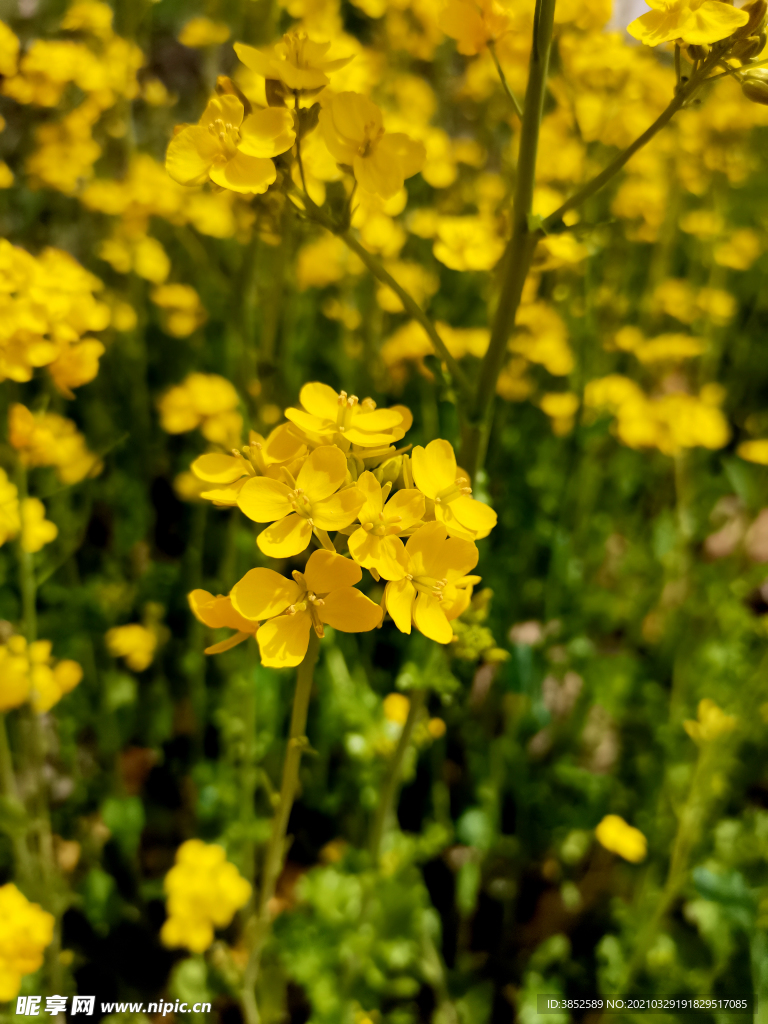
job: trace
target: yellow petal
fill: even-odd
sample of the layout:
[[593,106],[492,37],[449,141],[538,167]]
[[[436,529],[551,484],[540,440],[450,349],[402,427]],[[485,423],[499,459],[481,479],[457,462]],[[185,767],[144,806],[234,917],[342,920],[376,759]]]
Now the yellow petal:
[[488,536],[497,523],[497,513],[487,505],[467,495],[463,495],[454,500],[447,506],[444,521],[449,532],[452,533],[452,524],[474,532],[477,539],[481,539]]
[[330,386],[317,382],[311,382],[303,386],[300,392],[299,399],[301,404],[306,411],[315,416],[336,422],[340,406],[339,403],[340,397]]
[[455,485],[457,470],[456,458],[452,446],[446,440],[436,439],[424,448],[417,446],[412,453],[412,466],[415,485],[428,497],[433,499],[441,493]]
[[261,626],[256,636],[261,655],[262,664],[268,667],[280,668],[297,666],[303,659],[306,653],[309,641],[309,632],[311,625],[311,616],[306,612],[298,612],[292,615],[282,615],[272,619]]
[[419,490],[406,488],[399,491],[387,502],[385,516],[390,517],[397,514],[402,518],[399,524],[400,530],[406,530],[422,519],[425,513],[425,497]]
[[411,536],[406,545],[406,551],[413,563],[413,575],[428,575],[442,578],[440,553],[446,538],[447,531],[445,525],[439,521],[428,523],[421,527]]
[[389,582],[385,589],[385,602],[387,610],[400,631],[407,634],[411,633],[412,614],[416,590],[411,581],[403,579],[395,582]]
[[189,126],[178,133],[170,142],[166,156],[166,168],[169,175],[173,180],[183,185],[199,184],[205,181],[219,149],[217,142],[207,129],[199,126]]
[[364,471],[358,478],[356,486],[364,494],[364,502],[360,509],[359,516],[361,522],[370,522],[377,520],[383,509],[382,490],[381,485],[372,472]]
[[319,608],[320,620],[335,629],[345,632],[364,632],[375,628],[380,622],[383,614],[381,607],[353,587],[335,589],[324,598],[324,605]]
[[312,503],[319,502],[331,496],[343,484],[347,470],[347,463],[343,452],[334,445],[323,445],[310,454],[304,464],[296,481],[297,489],[302,489]]
[[235,610],[229,597],[221,596],[215,597],[203,589],[195,589],[187,596],[190,608],[197,619],[211,628],[230,628],[251,633],[254,633],[254,623],[246,619]]
[[250,570],[233,588],[230,595],[233,606],[237,612],[249,620],[264,620],[281,614],[286,608],[297,600],[301,591],[297,584],[270,569],[260,567]]
[[198,478],[207,482],[225,484],[234,482],[248,473],[244,459],[226,454],[211,453],[200,456],[191,464],[191,470]]
[[309,590],[319,594],[325,594],[339,588],[351,588],[362,579],[362,572],[358,564],[340,555],[326,550],[316,550],[310,556],[306,564],[304,574],[306,585]]
[[309,544],[312,534],[312,526],[308,520],[293,512],[292,514],[268,527],[257,537],[257,545],[264,554],[274,558],[287,558],[298,554],[305,550]]
[[199,125],[207,129],[214,121],[219,120],[238,128],[241,124],[244,116],[244,106],[238,97],[230,93],[226,93],[212,98],[207,105],[199,121]]
[[267,158],[286,152],[294,144],[295,136],[293,114],[287,108],[277,107],[270,107],[254,112],[245,119],[241,127],[241,139],[238,145],[239,150],[249,156]]
[[251,156],[238,152],[234,157],[223,164],[214,165],[209,172],[211,180],[222,187],[243,194],[263,194],[276,179],[276,169],[274,163],[269,159]]
[[351,524],[357,516],[364,500],[362,492],[356,487],[350,487],[340,491],[323,501],[313,503],[312,510],[313,522],[319,529],[328,530],[337,530],[342,529]]
[[293,511],[290,496],[291,491],[289,487],[280,481],[264,477],[247,479],[239,494],[237,501],[239,507],[248,518],[261,523],[272,522],[288,515]]
[[371,194],[378,195],[384,198],[390,198],[398,193],[403,187],[403,175],[399,171],[397,164],[388,160],[385,154],[380,154],[378,146],[372,153],[364,156],[359,153],[354,154],[353,169],[355,178],[361,187]]
[[408,571],[409,559],[402,541],[397,536],[389,536],[381,539],[377,558],[375,563],[375,567],[381,576],[387,580],[399,580],[404,578]]
[[451,642],[453,636],[453,632],[437,598],[431,595],[420,593],[416,598],[413,610],[413,620],[415,625],[423,634],[439,643],[445,644]]

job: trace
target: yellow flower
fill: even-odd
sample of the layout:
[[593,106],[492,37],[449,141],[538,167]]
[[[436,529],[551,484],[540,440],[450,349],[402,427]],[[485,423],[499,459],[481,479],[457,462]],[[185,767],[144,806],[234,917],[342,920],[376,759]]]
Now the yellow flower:
[[283,36],[282,41],[275,45],[271,53],[262,51],[242,43],[235,43],[234,49],[240,60],[250,69],[266,79],[281,82],[291,91],[295,92],[320,90],[330,82],[326,73],[344,68],[353,58],[347,57],[328,61],[325,56],[331,44],[311,41],[304,32],[289,32]]
[[479,54],[491,40],[496,40],[510,28],[510,17],[496,0],[448,0],[440,15],[439,23],[446,35],[458,41],[458,52],[467,55]]
[[255,111],[246,117],[242,102],[235,95],[225,94],[211,100],[197,125],[182,127],[169,144],[166,160],[166,167],[171,178],[182,185],[197,185],[209,180],[234,192],[262,194],[276,179],[276,167],[270,158],[290,149],[294,142],[293,114],[288,109],[273,107]]
[[18,38],[15,34],[5,22],[0,21],[0,75],[10,78],[16,73],[18,56],[20,48],[20,43]]
[[306,434],[320,443],[348,443],[371,448],[389,444],[402,438],[407,430],[403,412],[396,409],[377,409],[374,401],[368,397],[361,401],[354,395],[348,396],[344,390],[338,394],[330,387],[321,383],[308,383],[302,387],[299,397],[303,409],[289,408],[285,410],[286,418]]
[[0,467],[0,545],[17,535],[21,528],[20,513],[17,487],[10,482],[5,471]]
[[24,551],[30,553],[35,553],[41,551],[42,547],[51,542],[58,536],[58,527],[52,522],[45,519],[45,507],[40,499],[29,497],[23,500],[20,507],[21,525],[21,544]]
[[768,465],[768,439],[760,439],[743,442],[737,447],[737,455],[743,459],[761,465]]
[[410,707],[410,699],[403,694],[394,692],[389,694],[384,698],[383,705],[384,714],[386,719],[398,725],[403,726],[407,719]]
[[51,641],[41,640],[28,644],[22,636],[11,636],[5,645],[0,646],[0,710],[4,711],[20,705],[30,698],[34,710],[39,713],[47,712],[63,696],[76,687],[82,678],[82,668],[77,662],[65,659],[54,664],[51,657]]
[[708,44],[724,39],[749,21],[749,15],[744,11],[736,9],[723,0],[646,0],[652,10],[636,19],[626,28],[630,35],[647,45],[652,46],[679,39],[688,44]]
[[451,536],[473,540],[487,537],[497,522],[496,512],[488,506],[472,497],[468,478],[458,470],[454,450],[448,441],[437,439],[428,444],[426,448],[418,446],[413,450],[412,458],[413,476],[416,486],[424,495],[435,503],[435,518],[443,523]]
[[130,669],[139,673],[147,668],[152,662],[157,644],[157,636],[155,632],[138,623],[132,623],[125,625],[111,628],[106,634],[106,640],[109,651],[115,657],[122,657]]
[[262,532],[256,540],[260,550],[269,556],[281,558],[298,554],[309,545],[313,530],[338,530],[350,525],[356,517],[365,499],[363,493],[355,487],[342,488],[347,474],[347,463],[344,453],[333,445],[324,445],[311,453],[302,466],[295,481],[290,484],[267,477],[254,477],[246,481],[239,493],[237,503],[245,515],[256,522],[274,524]]
[[9,409],[9,439],[26,466],[55,466],[62,483],[76,483],[88,476],[94,476],[103,466],[96,456],[87,449],[83,436],[77,431],[73,422],[54,413],[34,414],[22,404],[16,403]]
[[192,463],[191,469],[197,478],[209,484],[218,484],[216,488],[200,491],[200,497],[205,498],[217,505],[237,505],[237,497],[247,478],[254,476],[270,476],[279,479],[281,475],[280,471],[283,466],[295,475],[301,467],[301,460],[307,455],[307,445],[293,433],[289,423],[283,423],[264,438],[253,429],[248,436],[248,444],[239,449],[233,447],[231,455],[215,452],[202,455]]
[[425,511],[425,496],[416,489],[399,490],[387,501],[392,485],[388,482],[382,486],[371,471],[365,471],[358,477],[357,486],[364,494],[365,500],[358,514],[360,526],[349,538],[348,546],[351,555],[360,565],[389,579],[399,577],[399,565],[397,561],[399,544],[395,542],[397,537],[412,530],[423,518]]
[[0,712],[20,706],[28,699],[31,688],[31,682],[29,676],[29,663],[26,650],[27,646],[25,638],[19,636],[12,636],[5,645],[0,645]]
[[604,817],[596,828],[595,833],[597,839],[604,848],[616,854],[633,863],[638,863],[645,859],[647,852],[647,841],[642,832],[631,826],[619,816],[610,814]]
[[259,622],[246,619],[235,610],[230,597],[214,596],[205,590],[195,589],[188,596],[190,609],[198,620],[213,629],[226,628],[235,629],[236,633],[228,638],[205,649],[204,654],[209,655],[221,653],[230,649],[254,635],[260,626]]
[[385,133],[381,111],[374,103],[358,93],[343,92],[336,95],[320,113],[320,126],[327,146],[333,156],[340,164],[351,167],[358,184],[368,192],[387,198],[395,196],[403,187],[404,180],[420,171],[426,156],[426,151],[422,143],[413,140],[403,133]]
[[101,38],[108,39],[112,34],[113,10],[108,4],[91,0],[80,0],[69,7],[60,25],[61,29],[67,31],[82,31]]
[[505,241],[499,234],[496,223],[488,216],[441,216],[438,222],[433,250],[435,258],[451,269],[463,271],[489,270],[496,266],[504,251]]
[[199,427],[206,438],[212,442],[227,445],[240,438],[242,429],[242,418],[236,410],[239,403],[238,394],[231,382],[220,376],[213,374],[192,373],[181,384],[171,388],[159,399],[158,406],[163,429],[172,434],[182,433]]
[[195,17],[186,23],[179,34],[178,39],[182,45],[193,48],[199,48],[223,43],[230,37],[230,29],[225,23],[213,21],[206,17]]
[[735,717],[727,714],[713,701],[708,698],[703,698],[698,705],[698,720],[685,720],[683,724],[686,732],[697,743],[712,741],[732,731],[736,728],[737,721]]
[[0,918],[2,925],[0,932],[0,1002],[6,1002],[15,998],[20,991],[22,978],[37,971],[42,966],[44,949],[52,942],[55,921],[54,917],[37,904],[29,901],[12,882],[0,887]]
[[182,284],[166,284],[154,289],[151,295],[152,301],[164,311],[163,326],[166,332],[175,337],[187,337],[207,320],[207,313],[195,289],[190,286]]
[[235,586],[230,594],[235,610],[248,619],[263,622],[256,635],[263,665],[278,668],[299,665],[307,651],[310,627],[322,638],[325,624],[343,632],[366,632],[376,627],[382,619],[382,609],[353,586],[362,579],[362,570],[356,563],[340,555],[323,549],[312,552],[303,573],[294,571],[292,581],[269,569],[257,568],[250,571]]
[[399,578],[387,583],[384,599],[386,609],[401,632],[410,633],[412,624],[426,636],[442,644],[451,642],[454,634],[449,621],[462,613],[467,603],[463,598],[465,588],[477,582],[478,578],[466,575],[478,562],[478,550],[471,541],[454,537],[446,537],[446,529],[442,522],[433,522],[421,527],[404,545],[398,540]]
[[542,410],[551,418],[553,431],[556,436],[564,436],[573,428],[575,414],[579,406],[579,399],[576,394],[568,392],[551,392],[543,395],[539,403]]
[[167,902],[168,917],[161,930],[161,941],[168,947],[185,947],[196,953],[203,953],[214,939],[214,927],[223,928],[230,923],[236,911],[247,904],[251,894],[251,885],[226,858],[226,851],[217,844],[206,844],[197,838],[182,844],[177,851],[175,864],[165,877],[164,887],[168,897]]

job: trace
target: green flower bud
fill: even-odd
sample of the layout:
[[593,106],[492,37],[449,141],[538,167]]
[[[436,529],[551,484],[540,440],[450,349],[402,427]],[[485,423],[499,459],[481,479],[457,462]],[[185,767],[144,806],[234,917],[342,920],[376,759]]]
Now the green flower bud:
[[768,69],[758,68],[746,73],[742,79],[742,90],[745,96],[753,102],[768,105]]

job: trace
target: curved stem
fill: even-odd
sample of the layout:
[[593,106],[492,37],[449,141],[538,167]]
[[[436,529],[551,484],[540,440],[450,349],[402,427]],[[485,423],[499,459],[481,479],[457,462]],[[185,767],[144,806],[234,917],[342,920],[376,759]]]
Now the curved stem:
[[506,354],[508,338],[513,328],[523,289],[538,239],[529,222],[532,209],[539,135],[547,80],[554,22],[555,0],[536,0],[529,78],[525,98],[514,200],[512,235],[502,258],[500,272],[500,295],[488,349],[482,363],[476,391],[463,434],[460,463],[473,480],[482,462],[498,380]]
[[490,40],[488,44],[488,48],[493,60],[499,76],[500,80],[505,92],[511,103],[517,116],[522,120],[523,116],[523,112],[518,101],[510,87],[500,63],[496,50],[495,41]]
[[471,386],[468,378],[439,335],[434,325],[411,295],[392,277],[377,258],[365,249],[350,232],[346,231],[339,235],[348,247],[357,255],[374,277],[386,285],[397,294],[405,310],[420,323],[429,337],[437,353],[448,368],[460,391],[466,396],[471,395]]
[[426,690],[411,690],[409,711],[397,747],[390,763],[371,830],[370,849],[374,862],[378,862],[384,835],[392,813],[396,795],[399,787],[405,755],[410,745],[415,725],[426,702]]
[[298,786],[301,757],[308,744],[305,733],[309,704],[319,650],[319,637],[311,630],[307,652],[297,671],[297,678],[287,748],[283,765],[282,782],[264,863],[252,946],[244,974],[241,1001],[247,1024],[259,1024],[260,1018],[255,992],[263,950],[271,927],[270,903],[274,896],[278,879],[282,870],[286,849],[286,836],[289,818]]

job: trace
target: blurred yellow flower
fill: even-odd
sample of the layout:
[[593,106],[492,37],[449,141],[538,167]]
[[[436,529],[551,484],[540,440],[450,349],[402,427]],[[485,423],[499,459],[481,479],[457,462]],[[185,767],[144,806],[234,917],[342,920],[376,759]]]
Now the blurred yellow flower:
[[700,743],[712,741],[733,731],[737,724],[737,719],[733,716],[726,714],[712,699],[704,698],[698,704],[698,720],[685,720],[683,724],[685,730],[695,742]]
[[0,545],[16,536],[21,528],[20,512],[17,487],[9,479],[4,469],[0,468]]
[[329,42],[320,43],[310,40],[304,32],[289,32],[273,47],[271,52],[259,50],[242,43],[236,43],[233,47],[240,60],[250,69],[266,79],[281,82],[291,91],[317,91],[330,83],[327,74],[345,67],[353,58],[347,57],[330,60],[325,58],[330,46]]
[[163,944],[170,947],[184,947],[195,953],[203,953],[213,942],[215,928],[223,928],[229,924],[237,911],[247,903],[251,894],[251,884],[240,875],[234,864],[227,862],[224,848],[215,844],[206,844],[198,839],[190,839],[178,848],[174,865],[165,877],[164,888],[167,894],[167,917],[160,934]]
[[226,94],[211,99],[197,125],[182,127],[170,142],[166,158],[166,167],[171,178],[182,185],[197,185],[209,179],[220,186],[235,192],[262,194],[276,179],[276,168],[271,158],[291,148],[295,139],[292,113],[284,108],[270,107],[245,115],[243,104],[237,96]]
[[392,543],[395,538],[412,531],[421,521],[425,512],[425,498],[419,490],[406,488],[399,490],[387,501],[392,486],[389,482],[382,486],[372,472],[365,471],[358,478],[356,486],[366,498],[357,516],[361,526],[350,535],[348,543],[350,554],[362,566],[376,572],[388,579],[395,578],[390,574],[399,572],[397,560],[398,545]]
[[750,228],[743,228],[731,232],[729,240],[717,246],[713,254],[716,263],[737,270],[744,270],[749,269],[761,253],[763,248],[761,239],[757,232]]
[[342,92],[333,97],[320,113],[320,127],[329,150],[340,164],[351,167],[358,184],[368,192],[387,198],[394,196],[403,188],[404,180],[417,173],[424,163],[426,152],[422,143],[410,139],[406,134],[385,132],[381,110],[371,101],[358,93]]
[[107,631],[106,636],[107,647],[114,657],[122,657],[130,669],[136,672],[140,672],[146,669],[152,662],[158,641],[156,632],[138,623],[132,623],[121,626],[114,627]]
[[166,332],[175,337],[187,337],[207,320],[207,313],[196,290],[189,285],[179,284],[165,284],[154,289],[151,295],[152,301],[164,311],[163,325]]
[[394,692],[387,695],[383,701],[383,707],[384,715],[387,720],[403,726],[407,719],[410,707],[410,701],[408,697],[401,693]]
[[21,503],[20,509],[21,525],[21,543],[23,550],[29,553],[35,553],[40,551],[42,547],[56,539],[58,535],[58,528],[55,523],[48,521],[45,517],[45,508],[42,501],[34,497],[26,497]]
[[242,416],[236,411],[239,404],[239,397],[232,383],[219,375],[192,373],[180,384],[169,389],[158,401],[161,425],[165,431],[172,434],[183,433],[200,427],[202,433],[209,441],[230,447],[238,443],[242,432]]
[[188,21],[183,27],[178,37],[179,41],[185,46],[193,48],[201,48],[226,42],[230,35],[229,26],[222,22],[216,22],[206,17],[195,17]]
[[453,448],[447,440],[435,439],[425,447],[415,446],[412,455],[413,478],[417,488],[434,503],[435,518],[443,524],[451,536],[473,540],[487,537],[497,522],[497,513],[487,505],[471,497],[472,490],[467,477],[458,469]]
[[638,863],[645,859],[647,852],[647,839],[641,831],[631,826],[618,815],[610,814],[605,816],[595,829],[596,838],[604,848],[633,863]]
[[78,432],[73,422],[54,413],[33,413],[20,403],[14,403],[9,410],[9,439],[12,446],[17,450],[24,465],[29,466],[54,466],[61,481],[69,484],[78,482],[101,471],[102,463],[86,446],[85,438]]
[[510,15],[497,0],[447,0],[440,14],[439,23],[444,33],[458,42],[457,48],[460,54],[474,55],[482,51],[489,42],[499,39],[510,28]]
[[467,575],[476,565],[480,554],[472,541],[446,536],[447,531],[443,523],[433,522],[425,525],[415,532],[405,545],[398,541],[399,575],[385,586],[384,604],[398,629],[410,635],[412,624],[425,635],[439,643],[446,644],[451,642],[454,634],[449,622],[467,607],[461,593],[480,578]]
[[743,442],[737,447],[737,455],[745,460],[762,465],[768,465],[768,439],[757,439]]
[[16,73],[18,56],[20,48],[20,43],[18,38],[8,25],[4,22],[0,21],[0,75],[7,77],[11,77]]
[[580,403],[577,395],[569,392],[552,392],[542,395],[539,404],[541,409],[551,418],[553,431],[556,436],[564,436],[573,428],[575,415]]
[[303,573],[294,571],[292,581],[267,568],[252,569],[233,588],[230,596],[235,610],[248,619],[263,622],[256,635],[263,665],[271,667],[290,667],[298,665],[306,655],[311,627],[322,638],[325,624],[343,632],[366,632],[376,627],[382,619],[382,609],[353,586],[362,579],[362,569],[354,562],[338,554],[321,549],[310,555]]
[[24,637],[15,634],[0,649],[0,712],[19,706],[29,699],[35,711],[41,713],[48,711],[67,693],[76,687],[82,678],[82,668],[77,662],[70,660],[53,661],[51,656],[52,646],[50,641],[41,640],[28,644]]
[[633,21],[627,28],[630,35],[649,46],[680,39],[687,44],[708,44],[724,39],[749,21],[749,14],[737,9],[722,0],[646,0],[652,10]]
[[0,918],[2,925],[0,932],[0,1001],[6,1002],[15,998],[20,991],[22,978],[37,971],[42,966],[44,951],[53,939],[55,920],[53,916],[37,904],[29,901],[12,882],[0,887]]
[[256,541],[260,550],[273,557],[291,557],[306,549],[310,542],[314,530],[338,530],[348,526],[353,522],[365,499],[363,493],[356,487],[343,487],[347,473],[347,463],[344,453],[334,445],[323,445],[310,454],[291,483],[267,477],[253,477],[246,481],[238,495],[237,504],[247,517],[256,522],[274,524],[260,533]]

